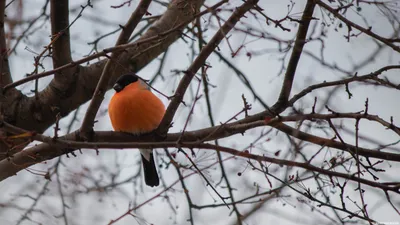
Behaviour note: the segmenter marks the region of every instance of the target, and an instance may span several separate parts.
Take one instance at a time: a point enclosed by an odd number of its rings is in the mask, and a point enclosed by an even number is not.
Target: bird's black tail
[[[150,155],[150,161],[147,161],[145,157],[142,154],[142,161],[144,172],[144,176],[146,185],[153,187],[159,185],[159,179],[154,160],[152,152]]]

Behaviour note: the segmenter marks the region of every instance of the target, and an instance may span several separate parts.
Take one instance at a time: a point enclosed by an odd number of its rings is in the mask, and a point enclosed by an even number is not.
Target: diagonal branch
[[[348,27],[353,27],[365,34],[381,42],[390,47],[394,50],[398,52],[400,52],[400,47],[395,45],[394,43],[390,41],[390,39],[382,37],[375,33],[371,31],[371,27],[367,29],[349,20],[339,13],[339,11],[330,7],[329,5],[319,0],[314,0],[320,7],[325,9],[331,13],[336,17],[345,23]]]
[[[92,100],[86,113],[80,129],[82,134],[86,136],[86,133],[93,130],[94,120],[100,106],[104,98],[104,95],[107,90],[108,84],[111,78],[110,73],[111,75],[115,67],[114,61],[117,61],[121,53],[122,52],[113,52],[111,55],[104,68],[101,75],[95,91],[93,94]],[[148,7],[152,1],[150,0],[141,0],[135,11],[131,15],[131,16],[126,24],[123,28],[115,45],[116,46],[127,43],[129,38],[140,21],[147,11]]]
[[[283,83],[280,94],[278,100],[279,107],[277,113],[285,109],[288,99],[290,95],[296,71],[297,66],[300,59],[303,48],[306,43],[306,37],[310,22],[311,21],[315,5],[314,0],[308,0],[306,5],[301,19],[299,28],[297,33],[296,38],[290,58],[288,63],[287,70],[284,77]]]
[[[258,0],[249,0],[235,10],[235,11],[230,17],[218,31],[210,41],[201,51],[195,60],[185,73],[176,90],[175,94],[166,111],[165,115],[160,124],[158,130],[160,134],[165,134],[167,133],[174,116],[177,110],[183,99],[185,93],[191,81],[195,75],[198,70],[202,67],[209,56],[223,39],[225,36],[236,24],[244,15],[247,12],[251,9],[257,4]]]

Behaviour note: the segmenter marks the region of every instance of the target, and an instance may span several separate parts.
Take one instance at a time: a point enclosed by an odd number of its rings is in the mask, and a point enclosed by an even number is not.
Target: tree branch
[[[290,57],[287,68],[284,78],[280,94],[277,103],[281,105],[276,113],[280,113],[285,107],[290,95],[296,71],[297,66],[300,59],[303,48],[306,42],[306,37],[310,22],[311,21],[315,5],[314,0],[308,0],[304,10],[296,37],[291,56]]]
[[[2,88],[6,85],[13,82],[12,81],[8,60],[8,51],[6,43],[5,25],[4,21],[5,15],[5,11],[6,1],[2,1],[0,4],[0,58],[1,56],[0,63],[0,73],[1,71],[0,80],[0,88]]]
[[[191,149],[195,148],[207,150],[215,150],[236,156],[255,160],[263,162],[267,162],[280,165],[292,166],[301,168],[312,171],[318,172],[321,174],[347,179],[381,189],[384,191],[392,191],[396,193],[400,193],[400,189],[397,184],[388,184],[372,181],[349,174],[342,173],[323,168],[317,167],[307,162],[299,162],[263,156],[251,154],[247,151],[239,151],[232,148],[195,142],[183,142],[179,143],[175,142],[138,143],[111,143],[107,142],[95,143],[95,146],[102,148],[113,148],[117,149],[122,148],[157,148],[178,147],[182,147]],[[55,148],[47,148],[45,152],[41,151],[39,154],[37,147],[34,147],[29,150],[17,153],[24,156],[18,158],[19,160],[29,158],[35,160],[42,161],[41,153],[50,154],[54,157],[64,150],[63,154],[74,151],[70,149],[51,151]],[[4,160],[0,162],[0,181],[3,180],[12,175],[8,169],[12,168],[20,170],[27,167],[27,165],[14,159],[12,160]],[[69,146],[80,145],[86,145],[91,143],[83,142],[69,142]]]
[[[179,133],[168,134],[164,140],[161,140],[159,136],[154,132],[150,134],[136,136],[129,134],[108,131],[104,132],[94,132],[92,142],[78,142],[79,130],[56,139],[33,133],[24,137],[27,140],[37,140],[44,143],[15,154],[12,158],[5,159],[0,162],[0,181],[15,174],[19,171],[32,165],[47,160],[69,153],[81,148],[89,148],[93,149],[104,148],[158,148],[175,146],[179,146],[178,139],[182,142],[195,144],[196,143],[200,145],[202,141],[209,141],[229,137],[235,134],[243,133],[249,129],[267,125],[275,128],[289,135],[297,138],[317,145],[330,147],[352,153],[357,151],[360,156],[382,159],[400,162],[400,154],[373,150],[342,143],[333,140],[311,135],[281,123],[281,121],[293,121],[293,116],[271,119],[267,124],[264,119],[258,120],[260,113],[231,123],[193,131],[187,131],[183,134]],[[26,134],[30,132],[3,122],[3,128],[12,133],[19,134]],[[330,119],[333,115],[322,116]]]
[[[242,6],[238,7],[235,11],[230,17],[218,31],[210,41],[201,51],[195,60],[185,73],[184,77],[182,79],[179,84],[162,120],[157,130],[161,134],[165,134],[167,133],[174,116],[177,110],[183,99],[185,93],[192,79],[195,75],[198,70],[202,67],[209,56],[219,44],[226,35],[236,24],[244,15],[247,12],[251,9],[257,4],[258,0],[247,0]]]
[[[56,39],[52,45],[52,51],[53,49],[52,56],[53,64],[54,68],[62,66],[72,61],[70,45],[69,20],[69,0],[51,0],[50,5],[51,6],[50,10],[51,24],[52,36],[52,40]]]
[[[388,39],[380,36],[371,31],[371,27],[367,29],[362,27],[359,25],[349,20],[340,14],[338,10],[331,8],[330,6],[323,2],[319,0],[314,0],[319,6],[325,9],[331,13],[336,17],[345,23],[348,27],[353,27],[365,34],[375,39],[380,41],[394,50],[398,52],[400,52],[400,47],[394,44]]]
[[[365,82],[369,80],[373,80],[378,77],[383,73],[387,71],[396,69],[400,69],[400,65],[388,65],[368,74],[357,76],[353,76],[349,78],[341,79],[333,81],[328,81],[330,82],[325,81],[321,83],[311,85],[301,91],[293,96],[288,102],[288,106],[293,106],[296,101],[303,98],[306,95],[310,93],[315,90],[323,88],[335,86],[340,85],[348,85],[349,83],[356,82]]]

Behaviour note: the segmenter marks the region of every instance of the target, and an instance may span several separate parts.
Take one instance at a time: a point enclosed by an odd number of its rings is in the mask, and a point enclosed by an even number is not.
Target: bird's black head
[[[122,90],[128,85],[132,83],[137,82],[139,78],[138,76],[132,73],[128,74],[126,74],[119,77],[113,87],[113,88],[116,92],[120,92]]]

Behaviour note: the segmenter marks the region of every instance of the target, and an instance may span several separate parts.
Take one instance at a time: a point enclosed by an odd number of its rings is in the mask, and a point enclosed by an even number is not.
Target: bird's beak
[[[113,87],[113,88],[116,92],[120,92],[123,88],[120,84],[116,83],[115,83]]]

